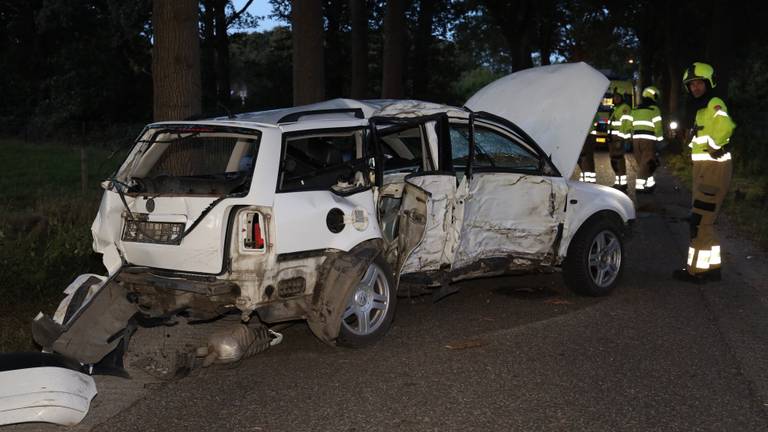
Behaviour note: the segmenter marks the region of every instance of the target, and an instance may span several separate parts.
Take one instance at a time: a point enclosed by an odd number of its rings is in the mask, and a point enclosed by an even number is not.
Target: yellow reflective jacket
[[[627,139],[631,138],[632,124],[631,108],[627,104],[623,103],[622,104],[615,106],[613,111],[609,120],[609,129],[612,136],[623,139]]]
[[[662,118],[660,110],[657,105],[646,105],[640,106],[632,110],[631,114],[632,118],[632,134],[634,139],[647,139],[657,141],[663,140],[663,131]]]
[[[722,159],[727,155],[730,160],[730,154],[721,149],[728,144],[733,131],[736,126],[728,113],[727,107],[722,99],[714,96],[708,103],[706,107],[698,110],[696,114],[695,125],[695,134],[689,144],[691,148],[692,157],[697,161],[696,155],[708,155],[713,151],[719,151],[719,155],[716,159]]]

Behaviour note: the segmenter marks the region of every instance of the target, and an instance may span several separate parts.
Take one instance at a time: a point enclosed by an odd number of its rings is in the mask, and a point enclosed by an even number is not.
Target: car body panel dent
[[[487,258],[502,257],[524,257],[524,262],[519,262],[521,267],[528,267],[530,260],[543,261],[554,255],[552,247],[558,237],[558,226],[562,221],[566,191],[564,182],[556,178],[507,173],[477,173],[471,180],[464,210],[464,221],[453,267],[457,270]],[[513,269],[515,265],[514,258],[510,264]]]

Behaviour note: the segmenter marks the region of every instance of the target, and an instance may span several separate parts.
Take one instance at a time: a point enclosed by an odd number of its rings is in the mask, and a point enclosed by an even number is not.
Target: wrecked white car
[[[67,289],[67,296],[54,317],[40,316],[33,325],[35,338],[47,351],[59,353],[85,364],[119,363],[137,350],[166,360],[150,367],[169,374],[193,356],[207,363],[234,361],[264,349],[275,341],[267,326],[291,320],[306,320],[314,334],[324,342],[355,347],[374,342],[387,332],[395,313],[397,294],[447,293],[452,282],[472,278],[561,268],[566,282],[576,293],[604,296],[617,285],[625,262],[623,242],[627,225],[635,218],[633,203],[623,194],[610,188],[569,181],[596,108],[609,82],[600,73],[583,63],[541,67],[509,75],[482,89],[461,108],[416,101],[360,101],[339,99],[307,106],[199,121],[157,123],[147,126],[115,176],[104,182],[105,193],[92,229],[95,250],[102,254],[108,276],[84,275]],[[161,349],[136,342],[147,329],[159,329],[164,335]]]

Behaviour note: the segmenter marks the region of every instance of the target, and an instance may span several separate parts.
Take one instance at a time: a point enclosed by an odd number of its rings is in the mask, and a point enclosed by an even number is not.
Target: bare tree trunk
[[[384,44],[383,61],[382,98],[401,98],[405,95],[404,86],[404,64],[406,36],[405,0],[388,0],[384,24]]]
[[[323,37],[323,21],[321,1],[291,0],[291,12],[293,47],[293,87],[294,105],[302,105],[322,101],[325,96]]]
[[[227,32],[228,22],[226,14],[226,6],[229,0],[217,0],[215,10],[215,28],[216,34],[215,38],[216,60],[217,101],[227,107],[229,106],[231,85],[230,84],[229,49],[229,41]]]
[[[346,0],[330,0],[326,2],[325,15],[327,22],[327,27],[325,35],[325,39],[326,81],[326,97],[330,98],[341,97],[344,93],[344,70],[341,66],[344,62],[341,34],[343,2]]]
[[[368,26],[366,0],[349,0],[351,28],[351,83],[350,94],[352,98],[357,99],[365,98],[367,93],[368,67],[368,59],[367,32]]]
[[[197,0],[153,0],[153,29],[154,33],[153,62],[154,120],[159,121],[184,119],[200,113],[201,109],[200,59],[199,50],[198,21],[199,21]]]
[[[429,79],[431,63],[429,59],[432,42],[432,34],[436,0],[420,0],[420,7],[414,48],[413,93],[414,97],[424,99],[428,94]]]
[[[216,62],[215,43],[215,4],[216,0],[203,0],[203,5],[204,9],[202,19],[202,27],[203,39],[201,45],[201,69],[202,91],[202,103],[205,110],[210,110],[216,106],[217,94]]]

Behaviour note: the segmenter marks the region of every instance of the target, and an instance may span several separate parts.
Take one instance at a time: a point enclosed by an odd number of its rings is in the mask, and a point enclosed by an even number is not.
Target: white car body
[[[70,302],[79,289],[71,288],[56,325],[38,320],[40,345],[92,364],[117,347],[119,339],[113,337],[136,312],[155,318],[183,312],[200,319],[211,319],[227,311],[238,311],[246,321],[255,315],[264,324],[305,318],[317,337],[332,344],[339,335],[354,297],[363,304],[367,298],[354,295],[356,287],[378,255],[387,263],[394,283],[434,286],[474,277],[556,268],[566,260],[572,239],[591,218],[602,215],[624,226],[635,218],[634,205],[624,194],[606,187],[569,181],[594,113],[609,82],[602,74],[583,63],[541,67],[513,74],[487,86],[469,100],[465,109],[418,101],[359,101],[339,99],[301,107],[198,121],[149,124],[121,168],[108,184],[93,227],[94,249],[101,254],[110,278],[85,284],[78,303]],[[208,183],[179,181],[151,174],[163,161],[165,150],[197,139],[216,149],[216,140],[227,142],[226,174]],[[200,193],[200,188],[218,189],[239,180],[235,172],[248,172],[247,183],[236,185],[236,193]],[[321,166],[310,155],[321,142],[327,145]],[[178,245],[154,241],[167,235]],[[251,171],[239,170],[256,158]],[[619,260],[612,271],[618,277]]]

